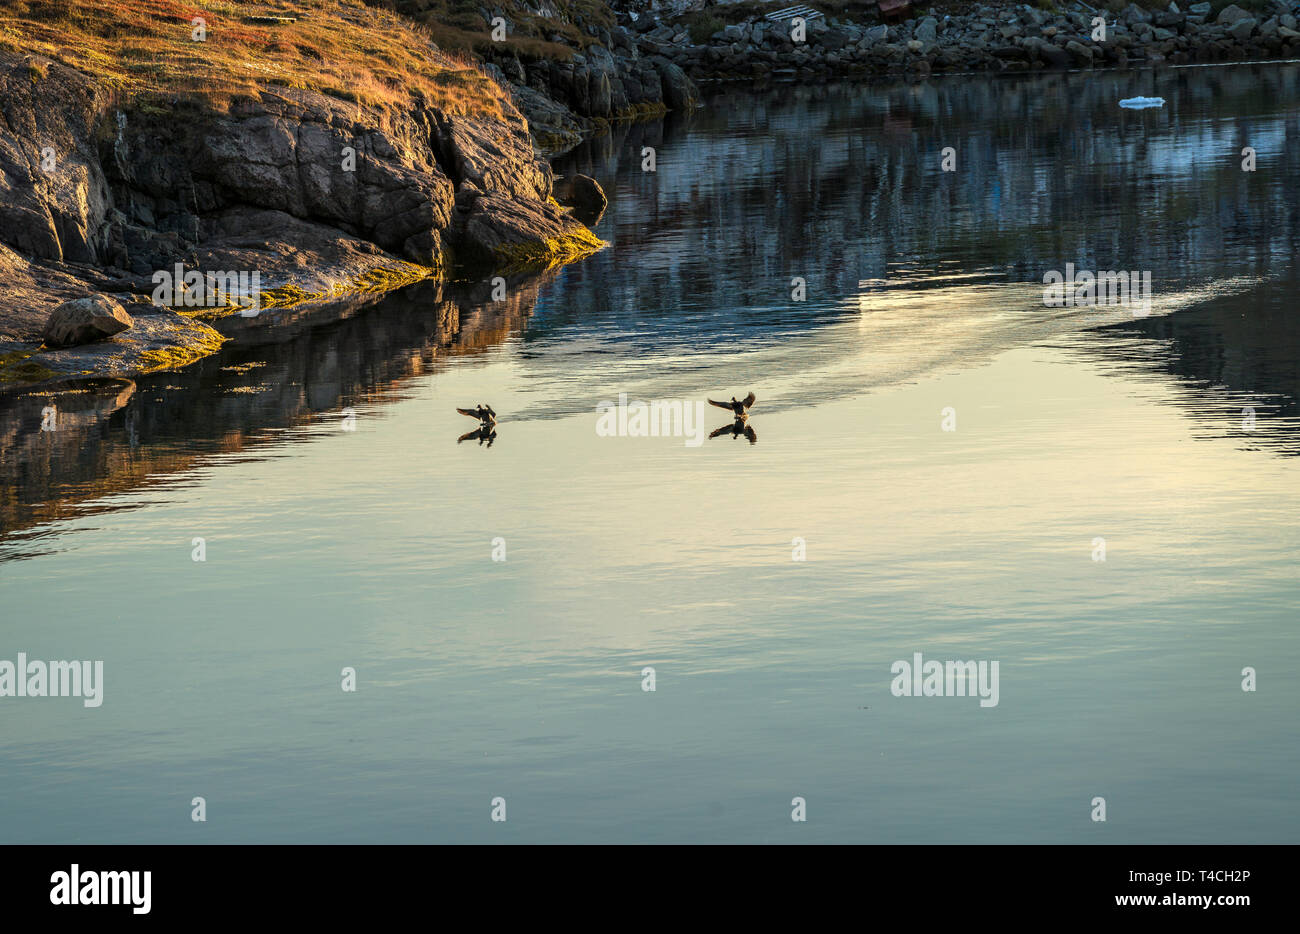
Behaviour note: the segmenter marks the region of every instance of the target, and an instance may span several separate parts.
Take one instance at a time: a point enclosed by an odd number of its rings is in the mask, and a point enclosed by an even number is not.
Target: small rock
[[[85,344],[109,338],[132,327],[133,320],[118,302],[100,294],[65,302],[54,309],[46,323],[43,336],[46,347],[57,348]]]

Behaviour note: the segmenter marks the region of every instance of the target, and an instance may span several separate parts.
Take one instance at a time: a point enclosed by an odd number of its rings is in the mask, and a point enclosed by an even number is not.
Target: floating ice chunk
[[[1132,109],[1139,109],[1155,107],[1162,107],[1165,103],[1164,98],[1158,97],[1136,97],[1122,100],[1118,103],[1122,107]]]

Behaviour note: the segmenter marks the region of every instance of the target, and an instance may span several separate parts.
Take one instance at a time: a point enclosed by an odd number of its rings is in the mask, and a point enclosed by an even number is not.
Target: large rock
[[[1131,2],[1121,13],[1121,19],[1130,25],[1140,22],[1150,23],[1153,18],[1153,14],[1149,11]]]
[[[1065,49],[1074,60],[1080,64],[1088,65],[1092,63],[1094,54],[1092,48],[1073,40],[1066,43]]]
[[[466,267],[514,270],[542,267],[577,258],[600,249],[604,244],[585,226],[564,210],[551,203],[516,199],[504,193],[477,193],[467,190],[457,197],[457,211],[463,216],[457,231],[458,258]]]
[[[132,327],[134,322],[121,305],[105,296],[95,295],[66,302],[58,306],[51,314],[46,324],[43,335],[45,345],[51,349],[86,344],[112,337]]]
[[[1237,22],[1242,19],[1251,18],[1251,14],[1245,10],[1233,4],[1222,9],[1217,17],[1216,22],[1224,25],[1230,25]]]
[[[1234,38],[1240,41],[1244,41],[1250,37],[1257,27],[1257,20],[1247,15],[1246,17],[1237,19],[1228,26],[1228,33]]]
[[[938,24],[937,20],[931,16],[926,16],[917,26],[914,34],[914,38],[924,43],[932,43],[936,41]]]
[[[561,205],[573,208],[575,217],[590,226],[598,222],[609,203],[601,186],[595,179],[583,174],[574,174],[557,179],[554,188],[554,196]]]
[[[661,79],[663,92],[663,102],[670,109],[680,111],[688,111],[698,106],[699,92],[695,85],[680,67],[663,57],[657,56],[651,60]]]
[[[1038,57],[1045,63],[1051,67],[1062,68],[1068,67],[1071,63],[1071,56],[1066,50],[1049,42],[1039,39],[1030,39],[1025,41],[1025,46],[1037,52]]]

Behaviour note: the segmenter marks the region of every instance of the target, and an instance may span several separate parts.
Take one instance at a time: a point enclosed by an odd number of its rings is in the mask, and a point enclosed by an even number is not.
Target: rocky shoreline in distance
[[[724,26],[701,41],[694,41],[687,21],[644,13],[620,17],[627,28],[635,32],[641,53],[667,57],[697,81],[767,77],[804,79],[831,74],[928,74],[934,72],[1003,71],[1207,63],[1300,57],[1300,3],[1272,0],[1265,12],[1253,13],[1232,4],[1216,12],[1208,1],[1181,6],[1175,0],[1161,11],[1130,4],[1117,13],[1077,1],[1049,9],[1031,6],[974,4],[965,14],[921,15],[895,23],[859,22],[822,17],[807,20],[805,42],[791,41],[791,25],[754,17]],[[1097,32],[1096,17],[1105,19],[1104,39]],[[725,12],[726,5],[708,8]]]

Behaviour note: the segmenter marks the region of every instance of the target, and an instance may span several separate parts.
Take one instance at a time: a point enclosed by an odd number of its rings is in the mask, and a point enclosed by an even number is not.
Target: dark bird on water
[[[738,400],[733,396],[729,402],[720,402],[710,399],[707,401],[712,405],[721,408],[731,410],[738,420],[743,420],[747,418],[748,414],[748,409],[753,406],[756,400],[755,394],[751,391],[744,399]]]
[[[495,425],[496,421],[496,414],[491,407],[480,403],[476,408],[463,408],[457,407],[458,413],[470,417],[476,418],[485,426]]]

